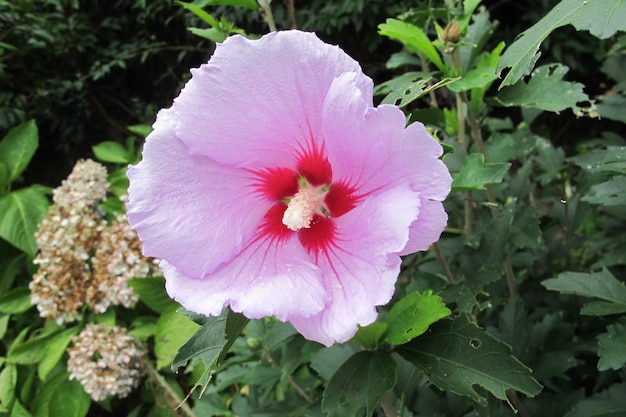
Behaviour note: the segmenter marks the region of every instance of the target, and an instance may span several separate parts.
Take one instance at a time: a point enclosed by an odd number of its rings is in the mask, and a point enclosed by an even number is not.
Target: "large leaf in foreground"
[[[38,129],[33,119],[10,130],[8,134],[0,141],[0,162],[7,168],[8,182],[12,182],[25,170],[36,150],[38,146]]]
[[[531,370],[516,359],[511,353],[511,348],[468,321],[463,315],[453,320],[443,320],[433,325],[427,333],[402,346],[397,347],[397,352],[426,373],[432,382],[441,389],[470,397],[483,406],[487,404],[487,398],[474,389],[477,384],[501,400],[507,400],[506,391],[512,389],[531,397],[539,393],[542,387],[531,375]]]
[[[517,39],[504,53],[497,69],[499,75],[503,69],[510,67],[510,70],[501,84],[502,87],[516,83],[523,76],[529,74],[540,56],[539,48],[541,44],[550,34],[554,29],[570,24],[579,30],[588,30],[593,35],[599,38],[605,39],[620,31],[626,30],[626,1],[620,0],[563,0],[557,5],[537,23],[522,33]]]
[[[331,379],[324,393],[322,408],[329,417],[335,416],[340,417],[363,415],[361,410],[365,411],[364,415],[371,416],[384,393],[392,389],[396,383],[396,363],[387,351],[363,351],[357,353],[348,359],[336,372]]]

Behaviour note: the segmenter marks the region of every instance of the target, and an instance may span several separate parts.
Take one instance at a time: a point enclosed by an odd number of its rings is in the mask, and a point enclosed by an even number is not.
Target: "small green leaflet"
[[[37,230],[38,225],[45,216],[48,209],[48,200],[43,192],[41,187],[34,185],[27,188],[20,189],[0,197],[0,229],[0,237],[7,241],[33,258],[38,250],[34,235]]]
[[[531,376],[531,370],[516,359],[511,353],[511,348],[468,321],[464,315],[451,320],[442,320],[434,324],[426,334],[396,348],[397,352],[426,373],[430,380],[441,389],[469,397],[485,407],[488,399],[475,389],[475,385],[481,386],[499,399],[507,401],[506,391],[512,389],[531,397],[537,395],[543,387]]]
[[[387,351],[360,351],[349,358],[334,374],[324,392],[322,403],[322,410],[330,417],[346,417],[363,415],[363,410],[366,417],[371,417],[383,394],[395,386],[397,378],[397,364]]]
[[[541,44],[550,34],[555,29],[570,24],[580,30],[588,30],[593,35],[602,39],[606,39],[618,31],[626,31],[626,1],[620,0],[563,0],[539,21],[520,35],[517,39],[504,53],[497,69],[498,76],[506,68],[511,68],[499,88],[516,83],[523,76],[529,74],[540,56],[539,48]]]
[[[33,119],[17,126],[9,131],[7,135],[0,141],[0,161],[6,169],[7,179],[9,183],[13,181],[24,171],[38,147],[38,129]],[[5,185],[0,182],[0,186]]]
[[[219,366],[237,337],[247,324],[249,320],[239,313],[234,313],[229,309],[225,309],[219,317],[206,317],[189,313],[190,318],[202,325],[194,335],[185,343],[180,348],[172,362],[171,369],[176,373],[179,367],[186,366],[189,361],[193,359],[198,359],[202,360],[205,366],[205,372],[196,383],[193,388],[192,393],[197,387],[202,386],[200,394],[201,397],[211,378],[212,372]]]
[[[409,23],[395,19],[390,18],[384,23],[379,25],[379,33],[384,36],[397,40],[403,43],[410,51],[415,53],[420,52],[441,71],[445,73],[446,67],[441,58],[439,53],[425,33],[418,27]]]
[[[453,175],[452,192],[475,190],[483,190],[485,184],[492,183],[497,183],[501,182],[503,178],[509,170],[510,163],[485,163],[484,155],[480,153],[474,153],[469,155],[464,159],[461,171]]]
[[[577,104],[583,102],[590,103],[589,97],[583,92],[583,84],[563,81],[563,78],[569,69],[565,65],[557,64],[555,65],[546,65],[536,68],[527,84],[521,81],[512,86],[502,89],[495,98],[497,102],[506,107],[516,106],[534,108],[548,111],[557,112],[570,108],[578,117],[585,112]]]
[[[599,359],[597,367],[601,372],[609,369],[618,370],[622,368],[626,362],[626,329],[624,326],[624,321],[620,322],[617,322],[607,327],[607,332],[600,335],[598,338],[599,351],[598,352]]]
[[[422,294],[418,292],[414,292],[409,294],[397,302],[391,309],[385,319],[387,326],[387,330],[385,335],[385,339],[388,343],[399,345],[407,342],[424,333],[428,328],[432,324],[443,318],[448,316],[451,312],[445,305],[439,296],[427,291]]]

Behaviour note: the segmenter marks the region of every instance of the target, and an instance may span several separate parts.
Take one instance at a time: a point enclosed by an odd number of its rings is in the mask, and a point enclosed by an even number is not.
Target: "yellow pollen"
[[[309,188],[301,188],[289,202],[282,219],[282,223],[291,230],[296,231],[302,228],[309,228],[314,214],[320,207],[323,196],[318,193],[313,189]]]

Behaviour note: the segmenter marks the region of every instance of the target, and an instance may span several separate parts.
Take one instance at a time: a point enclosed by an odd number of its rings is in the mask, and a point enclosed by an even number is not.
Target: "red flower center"
[[[280,240],[287,237],[296,232],[300,241],[309,253],[316,254],[327,250],[333,243],[336,232],[334,220],[356,207],[359,197],[355,195],[355,188],[344,182],[332,180],[332,168],[327,158],[317,149],[300,155],[295,169],[280,167],[253,172],[258,180],[254,185],[258,193],[275,203],[266,214],[260,227],[258,238],[269,238],[273,240]]]

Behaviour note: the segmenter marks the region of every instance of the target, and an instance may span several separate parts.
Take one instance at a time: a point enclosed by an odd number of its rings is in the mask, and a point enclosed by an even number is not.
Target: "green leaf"
[[[259,5],[256,0],[204,0],[200,1],[196,0],[194,3],[199,5],[202,7],[208,6],[223,5],[227,5],[243,7],[255,10],[259,9]]]
[[[376,349],[382,340],[385,333],[387,329],[387,324],[380,322],[374,322],[369,325],[362,327],[360,327],[355,335],[351,340],[353,342],[357,344],[370,350]]]
[[[15,401],[13,405],[13,407],[11,411],[10,417],[31,417],[30,413],[23,407],[19,401]]]
[[[84,390],[80,382],[74,379],[73,380],[65,379],[56,389],[49,402],[49,416],[78,417],[82,417],[86,416],[91,404],[91,400],[89,396]]]
[[[49,405],[57,390],[68,378],[69,374],[65,372],[58,373],[44,383],[38,391],[32,405],[32,411],[33,417],[57,417],[49,413]]]
[[[588,297],[595,298],[617,304],[621,308],[626,306],[626,286],[615,278],[606,268],[599,272],[586,273],[574,272],[565,272],[561,273],[555,278],[548,279],[541,282],[542,285],[549,290],[557,291],[563,294],[570,294]]]
[[[181,346],[190,339],[200,326],[192,321],[186,316],[177,311],[175,307],[161,313],[156,325],[154,352],[157,360],[156,363],[157,369],[162,369],[171,364],[173,359]]]
[[[17,367],[13,364],[7,364],[0,373],[0,412],[4,411],[8,412],[11,408],[16,396],[15,389],[16,391],[17,377]]]
[[[507,107],[516,106],[530,108],[536,108],[547,111],[558,112],[570,108],[578,117],[584,113],[577,103],[585,102],[589,103],[589,98],[583,91],[583,84],[562,81],[569,68],[560,64],[555,65],[546,65],[536,68],[527,84],[521,81],[514,85],[503,89],[495,98],[498,103]]]
[[[454,82],[455,78],[446,78],[435,83],[431,82],[433,73],[415,72],[408,72],[376,86],[374,93],[376,95],[386,95],[381,102],[383,104],[392,104],[402,108],[422,97],[439,88]]]
[[[598,149],[585,154],[581,154],[569,159],[585,170],[591,172],[612,172],[626,175],[626,146],[609,146],[605,149]]]
[[[13,314],[19,314],[25,312],[33,306],[30,301],[30,290],[25,287],[17,287],[0,296],[0,313]]]
[[[598,100],[596,111],[602,119],[608,119],[626,123],[626,112],[624,112],[624,108],[626,108],[626,96],[625,96],[616,92],[595,98]]]
[[[44,336],[35,338],[22,343],[14,343],[9,350],[7,357],[7,362],[23,365],[28,365],[37,363],[42,360],[47,346],[52,337],[52,333]]]
[[[587,303],[581,308],[580,312],[582,315],[599,316],[607,315],[620,314],[626,313],[626,305],[622,304],[617,304],[612,302],[600,301],[592,301]]]
[[[237,337],[249,321],[241,314],[232,312],[230,309],[225,309],[219,317],[206,317],[198,315],[190,314],[191,318],[202,325],[198,330],[179,350],[172,362],[171,368],[175,373],[181,366],[185,366],[190,361],[194,359],[202,360],[205,366],[205,371],[199,381],[194,385],[192,392],[199,386],[203,387],[200,393],[200,397],[203,394],[214,370],[219,366]]]
[[[111,141],[104,141],[92,147],[92,151],[97,159],[102,162],[115,163],[128,164],[133,162],[133,155],[129,154],[126,148],[119,143]]]
[[[429,291],[422,294],[418,292],[414,292],[407,295],[397,302],[391,309],[385,318],[385,322],[388,325],[385,340],[391,344],[399,345],[405,343],[422,334],[427,330],[430,325],[447,316],[451,313],[438,295],[434,295]]]
[[[523,76],[529,74],[540,56],[539,47],[552,31],[562,26],[570,24],[574,26],[579,30],[589,30],[594,36],[604,39],[611,37],[617,30],[626,31],[626,3],[621,0],[563,0],[557,5],[537,23],[522,33],[517,39],[504,53],[497,69],[498,76],[506,68],[511,68],[499,88],[516,83]]]
[[[32,186],[27,188],[23,188],[0,197],[0,229],[0,237],[4,239],[19,249],[27,253],[29,256],[34,257],[38,249],[34,235],[37,230],[39,224],[46,215],[48,207],[48,200],[39,187]]]
[[[127,280],[128,285],[139,295],[141,301],[146,304],[149,308],[158,313],[162,313],[170,309],[174,306],[178,306],[180,305],[169,297],[165,289],[165,279],[162,277],[148,277],[144,278],[134,278]]]
[[[442,72],[446,73],[446,67],[441,58],[439,53],[425,33],[421,29],[414,25],[395,19],[390,18],[384,23],[379,25],[379,32],[380,34],[402,42],[410,51],[415,53],[420,52],[438,68]]]
[[[203,6],[197,4],[187,3],[181,1],[177,1],[177,3],[207,23],[214,28],[219,28],[219,22],[211,15],[204,10],[203,11]]]
[[[6,168],[8,175],[9,182],[14,181],[25,169],[28,165],[38,146],[38,129],[33,119],[17,126],[9,131],[9,132],[0,142],[0,161]]]
[[[485,184],[501,182],[504,177],[507,173],[511,163],[485,163],[483,154],[479,153],[474,153],[469,155],[465,158],[460,172],[453,175],[452,192],[468,190],[483,190]]]
[[[620,417],[626,415],[626,383],[618,383],[611,386],[606,390],[595,394],[577,403],[564,417]]]
[[[594,204],[598,204],[604,206],[626,205],[626,176],[615,176],[609,180],[592,186],[587,194],[582,197],[581,200]]]
[[[464,74],[461,78],[454,81],[449,84],[448,87],[451,91],[458,93],[488,86],[497,78],[493,67],[478,67],[471,70]]]
[[[598,370],[603,371],[610,369],[617,370],[621,369],[626,362],[626,330],[622,323],[616,322],[615,323],[607,327],[607,332],[598,336],[598,341],[599,349],[598,353],[599,359],[597,366]]]
[[[506,390],[513,389],[528,396],[534,396],[540,392],[542,387],[531,375],[531,370],[516,359],[511,353],[511,348],[471,323],[463,315],[451,320],[442,320],[434,324],[426,334],[396,348],[397,352],[425,372],[433,383],[443,390],[470,397],[483,406],[487,404],[487,399],[476,390],[474,385],[479,385],[501,400],[507,401]]]
[[[351,344],[336,344],[326,348],[320,349],[311,355],[311,366],[324,380],[329,381],[339,368],[343,364],[353,355],[357,352]]]
[[[222,42],[229,36],[221,30],[216,28],[201,28],[189,27],[188,30],[195,35],[214,42],[218,44]]]
[[[322,410],[330,417],[343,417],[360,415],[365,411],[365,416],[371,417],[383,394],[395,386],[397,378],[397,364],[387,351],[361,351],[351,357],[338,369],[329,382],[324,392],[322,403]]]
[[[38,369],[37,369],[40,380],[44,381],[48,374],[61,359],[67,347],[71,341],[72,337],[79,333],[80,327],[74,327],[72,328],[66,329],[54,335],[45,346],[42,358],[38,365]]]

